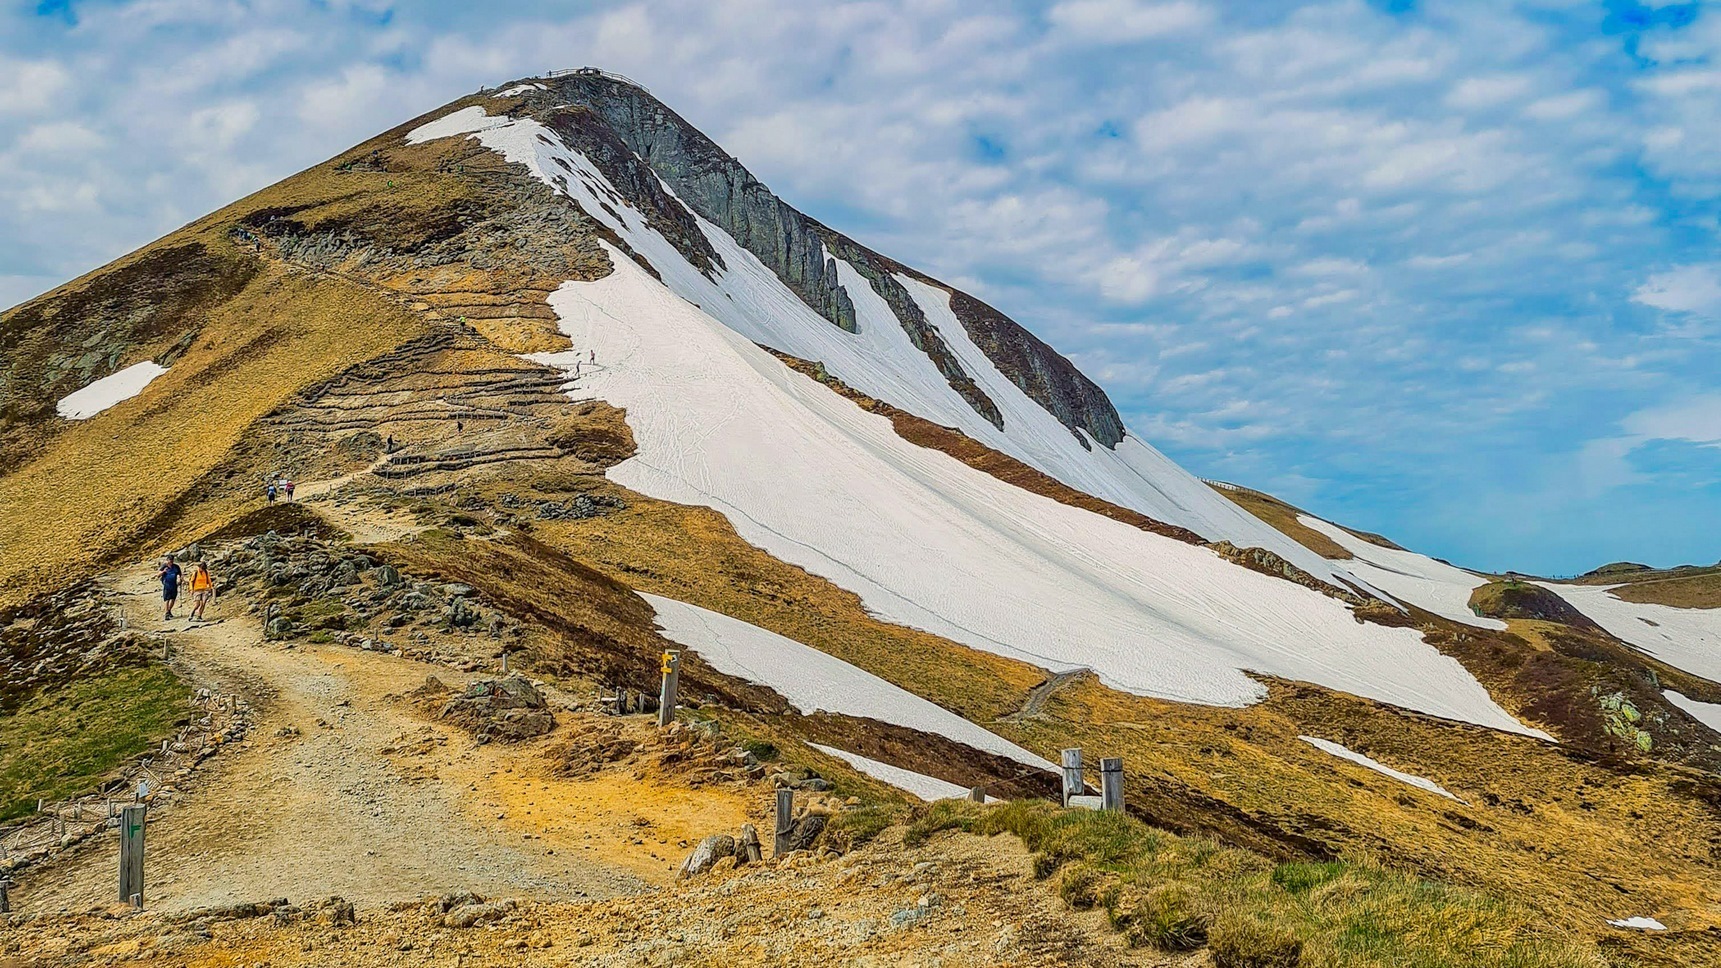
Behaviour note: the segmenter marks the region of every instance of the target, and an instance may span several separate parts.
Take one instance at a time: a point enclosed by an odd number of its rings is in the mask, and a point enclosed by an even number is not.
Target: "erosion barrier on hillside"
[[[94,792],[57,802],[40,804],[37,813],[20,823],[0,829],[0,873],[23,869],[108,830],[118,828],[121,807],[137,803],[157,804],[171,801],[201,762],[216,753],[222,746],[243,740],[250,726],[251,710],[245,699],[202,688],[193,700],[199,713],[151,755],[137,758]]]

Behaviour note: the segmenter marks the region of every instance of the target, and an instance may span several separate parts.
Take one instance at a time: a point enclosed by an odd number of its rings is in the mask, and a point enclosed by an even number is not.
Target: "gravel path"
[[[150,568],[123,572],[115,581],[133,629],[168,632],[182,670],[194,684],[218,683],[250,699],[258,715],[248,741],[209,760],[190,792],[152,817],[148,840],[147,887],[151,907],[162,911],[282,896],[300,900],[339,894],[361,904],[456,890],[551,900],[602,899],[647,889],[637,876],[552,847],[487,819],[479,790],[494,787],[494,777],[510,775],[526,754],[517,748],[475,746],[465,734],[431,720],[397,696],[420,685],[431,671],[457,689],[470,677],[402,659],[330,645],[289,648],[263,641],[258,623],[233,595],[209,611],[216,624],[162,623]],[[13,896],[20,910],[80,909],[112,901],[115,862],[112,838],[103,838],[25,879]]]

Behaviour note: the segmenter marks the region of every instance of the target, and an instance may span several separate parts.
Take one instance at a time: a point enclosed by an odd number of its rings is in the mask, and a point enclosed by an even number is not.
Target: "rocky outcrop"
[[[471,731],[478,742],[517,742],[545,734],[554,728],[555,722],[544,697],[524,678],[515,676],[504,679],[478,681],[445,704],[438,717],[460,724]]]
[[[1004,425],[998,409],[963,368],[894,275],[903,272],[949,289],[835,232],[785,203],[710,139],[642,89],[609,75],[593,71],[544,80],[547,90],[526,94],[526,111],[543,104],[551,126],[591,158],[617,186],[637,185],[640,195],[623,188],[654,223],[671,227],[667,235],[696,266],[708,264],[703,238],[686,234],[654,179],[660,177],[689,209],[728,232],[820,315],[850,332],[858,328],[851,296],[840,285],[827,251],[853,265],[892,309],[910,337],[977,412],[998,427]],[[1006,316],[974,298],[952,290],[952,308],[968,334],[1010,380],[1070,428],[1111,447],[1122,439],[1123,423],[1104,393],[1067,360]],[[605,122],[609,132],[600,132],[578,111],[547,111],[551,105],[583,107]],[[624,155],[609,143],[611,135],[629,150]]]

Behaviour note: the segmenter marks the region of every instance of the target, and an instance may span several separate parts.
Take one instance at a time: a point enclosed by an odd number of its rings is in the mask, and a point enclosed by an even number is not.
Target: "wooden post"
[[[741,828],[740,854],[744,862],[751,863],[759,863],[762,859],[762,850],[756,828],[751,824],[744,824]]]
[[[144,875],[144,841],[147,806],[128,806],[123,808],[120,830],[121,848],[119,871],[119,886],[120,900],[139,908],[143,907]]]
[[[659,727],[668,726],[674,719],[674,711],[676,705],[681,652],[675,650],[663,651],[661,669],[663,677],[660,696]]]
[[[501,674],[505,676],[509,673],[509,653],[505,648],[501,654]]]
[[[975,786],[970,789],[968,799],[973,802],[978,803],[984,803],[986,799],[986,794],[983,786]]]
[[[790,787],[776,790],[776,801],[774,839],[774,857],[780,857],[788,852],[793,828],[793,802],[794,792]]]
[[[5,914],[10,913],[10,907],[9,890],[14,886],[14,882],[5,875],[0,875],[0,914]]]
[[[1121,758],[1102,758],[1101,765],[1102,810],[1120,811],[1124,809],[1123,782],[1123,763]]]
[[[1082,766],[1082,756],[1080,748],[1070,748],[1061,750],[1062,774],[1062,804],[1067,807],[1071,797],[1082,795],[1085,791]]]

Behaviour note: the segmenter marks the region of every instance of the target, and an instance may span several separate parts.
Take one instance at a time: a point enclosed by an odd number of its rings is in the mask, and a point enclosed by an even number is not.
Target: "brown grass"
[[[1610,594],[1624,601],[1662,605],[1681,608],[1704,609],[1721,608],[1721,569],[1706,573],[1681,577],[1665,578],[1629,583],[1613,590]]]
[[[1243,488],[1216,488],[1217,492],[1263,521],[1322,557],[1330,559],[1349,559],[1353,557],[1350,552],[1323,534],[1300,523],[1297,515],[1307,513],[1287,503],[1263,493]]]
[[[218,468],[256,420],[287,401],[300,388],[330,376],[401,341],[415,331],[418,322],[394,304],[347,282],[272,270],[259,275],[237,298],[214,309],[206,332],[169,371],[137,396],[90,420],[68,426],[35,460],[0,480],[0,506],[28,511],[0,516],[0,605],[18,601],[37,591],[56,588],[122,555],[179,544],[259,501],[255,487],[271,467],[236,468],[212,500],[193,501],[190,496]]]

